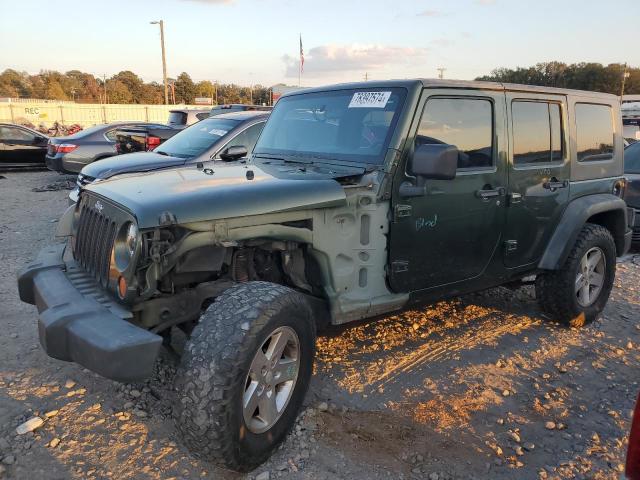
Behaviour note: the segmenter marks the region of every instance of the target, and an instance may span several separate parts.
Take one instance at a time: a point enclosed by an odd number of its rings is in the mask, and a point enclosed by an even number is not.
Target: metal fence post
[[[9,104],[10,113],[11,123],[15,123],[15,118],[13,109],[13,105],[14,104],[10,103]]]
[[[60,124],[64,124],[64,118],[63,109],[63,105],[59,105],[60,115]]]

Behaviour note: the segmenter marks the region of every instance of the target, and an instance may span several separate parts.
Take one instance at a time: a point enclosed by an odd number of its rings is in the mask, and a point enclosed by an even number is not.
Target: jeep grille
[[[110,258],[116,233],[117,226],[115,222],[86,202],[81,202],[80,213],[74,251],[74,257],[86,271],[90,273],[102,284],[106,287],[109,277]]]

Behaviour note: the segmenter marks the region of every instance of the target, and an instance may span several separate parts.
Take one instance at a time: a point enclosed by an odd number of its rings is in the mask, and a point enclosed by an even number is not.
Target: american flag
[[[300,72],[302,73],[304,69],[304,56],[302,40],[300,34]]]

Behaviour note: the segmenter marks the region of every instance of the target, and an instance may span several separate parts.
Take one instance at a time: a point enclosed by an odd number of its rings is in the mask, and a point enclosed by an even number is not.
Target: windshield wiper
[[[159,150],[154,150],[154,153],[157,153],[161,155],[168,156],[170,155],[166,152]]]

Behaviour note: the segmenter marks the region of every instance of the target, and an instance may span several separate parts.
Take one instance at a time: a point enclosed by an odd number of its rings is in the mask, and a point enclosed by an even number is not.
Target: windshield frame
[[[410,101],[410,91],[406,86],[398,85],[378,85],[367,86],[351,86],[343,88],[335,88],[296,93],[284,96],[278,100],[254,148],[252,159],[279,159],[304,163],[322,163],[364,167],[368,169],[384,168],[389,148],[392,148],[393,141],[404,114]],[[289,101],[298,100],[303,97],[316,97],[325,95],[350,93],[352,95],[356,92],[386,92],[389,91],[398,95],[399,106],[395,110],[384,140],[377,155],[353,154],[344,154],[332,152],[296,151],[289,151],[273,149],[261,149],[260,144],[270,123],[275,121],[278,115],[278,110]],[[368,111],[384,111],[384,109],[372,109]],[[365,161],[366,157],[373,161]]]

